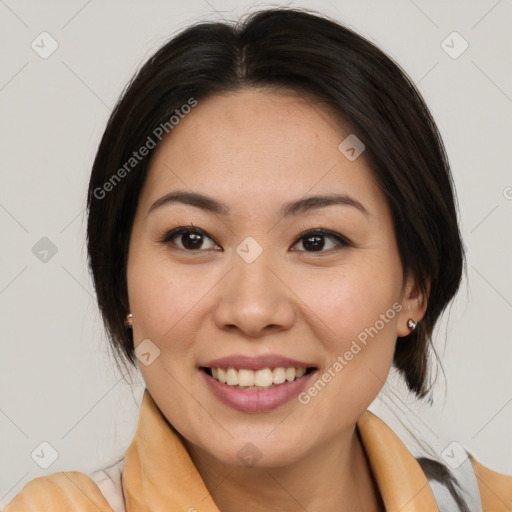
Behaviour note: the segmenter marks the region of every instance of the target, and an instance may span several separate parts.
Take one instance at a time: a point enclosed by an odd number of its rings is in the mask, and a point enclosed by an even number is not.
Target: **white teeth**
[[[293,381],[294,380],[296,376],[296,372],[295,368],[287,368],[286,371],[286,380],[291,381]]]
[[[285,382],[286,378],[286,372],[285,368],[281,367],[274,369],[273,374],[273,383],[276,384],[281,384]]]
[[[230,386],[237,387],[241,389],[267,389],[276,385],[282,384],[286,381],[291,381],[303,377],[308,369],[304,368],[290,368],[278,367],[274,369],[266,368],[255,371],[248,369],[241,369],[237,370],[233,368],[224,369],[220,368],[211,368],[212,377],[217,380]]]
[[[238,384],[241,386],[248,386],[246,387],[254,386],[255,382],[255,375],[253,371],[251,370],[243,369],[238,370],[239,382]]]
[[[255,372],[255,380],[254,384],[257,386],[264,387],[271,386],[273,383],[273,374],[271,369],[266,368],[264,369],[260,369]]]
[[[226,373],[226,384],[227,384],[231,386],[235,386],[239,384],[238,381],[238,373],[235,369],[231,368],[229,368]]]

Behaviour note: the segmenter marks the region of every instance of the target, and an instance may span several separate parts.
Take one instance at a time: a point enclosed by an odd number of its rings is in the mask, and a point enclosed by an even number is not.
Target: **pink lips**
[[[240,355],[233,356],[225,357],[210,361],[200,366],[211,368],[221,368],[250,369],[254,371],[265,368],[271,368],[271,369],[279,367],[292,368],[307,368],[315,366],[315,364],[296,360],[286,357],[277,355],[264,355],[256,357]]]
[[[239,355],[216,359],[200,366],[200,372],[205,380],[208,387],[217,398],[225,404],[242,412],[255,413],[269,411],[287,403],[299,394],[317,371],[306,374],[302,377],[293,381],[287,381],[266,390],[243,390],[220,382],[207,373],[203,368],[221,368],[250,369],[254,371],[265,368],[273,369],[279,367],[309,368],[315,365],[277,355],[270,355],[255,357]]]

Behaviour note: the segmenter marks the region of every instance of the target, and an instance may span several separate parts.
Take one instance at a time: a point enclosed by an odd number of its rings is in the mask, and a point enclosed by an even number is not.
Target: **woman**
[[[512,505],[512,477],[494,472],[451,447],[460,464],[443,464],[443,457],[415,456],[385,422],[367,410],[381,389],[393,365],[419,400],[428,396],[431,340],[435,324],[460,287],[464,259],[449,165],[436,125],[415,87],[395,63],[367,40],[328,18],[300,10],[274,9],[252,14],[240,26],[204,22],[186,29],[151,57],[130,84],[112,114],[95,159],[89,187],[88,250],[99,306],[118,358],[139,366],[146,385],[137,432],[122,462],[92,477],[78,472],[62,472],[31,480],[5,510],[9,512],[25,510],[148,510],[228,511],[285,510],[360,511],[509,510]]]

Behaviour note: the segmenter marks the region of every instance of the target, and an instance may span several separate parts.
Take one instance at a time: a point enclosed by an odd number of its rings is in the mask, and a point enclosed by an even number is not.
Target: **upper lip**
[[[297,368],[304,368],[315,367],[314,364],[293,359],[279,355],[269,354],[259,356],[235,355],[212,360],[200,366],[202,367],[215,368],[225,368],[246,369],[257,370],[265,368],[292,367]]]

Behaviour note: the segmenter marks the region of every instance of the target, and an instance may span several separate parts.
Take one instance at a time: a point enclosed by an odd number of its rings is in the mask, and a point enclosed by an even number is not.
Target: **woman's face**
[[[247,455],[257,458],[259,466],[282,466],[296,462],[353,430],[356,421],[374,399],[389,373],[397,336],[408,335],[407,318],[419,319],[420,309],[414,286],[404,282],[389,208],[362,155],[355,159],[350,149],[339,150],[340,143],[348,136],[322,106],[283,93],[246,90],[232,94],[216,95],[200,101],[156,149],[138,205],[130,241],[127,274],[130,310],[133,315],[134,344],[139,358],[139,367],[151,395],[169,422],[197,449],[229,465],[247,464]],[[177,191],[207,197],[200,201],[158,200]],[[330,203],[306,199],[316,196],[341,196],[340,201]],[[263,387],[275,382],[270,389],[240,389],[236,383]],[[225,369],[228,383],[221,383],[222,371],[213,368]],[[187,231],[166,235],[180,226]],[[305,368],[315,368],[300,378]]]

